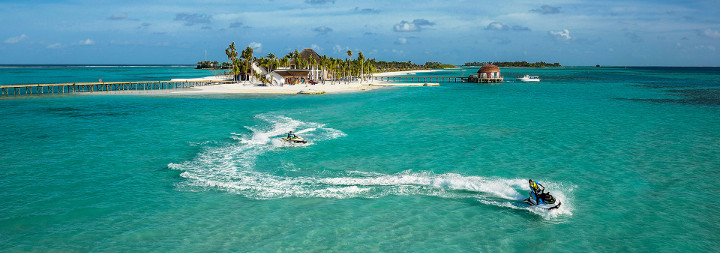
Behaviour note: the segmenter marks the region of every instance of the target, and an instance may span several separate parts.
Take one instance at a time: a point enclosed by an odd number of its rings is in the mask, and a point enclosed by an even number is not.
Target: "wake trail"
[[[378,198],[390,195],[408,196],[412,195],[431,196],[454,199],[472,198],[483,204],[515,209],[523,209],[550,219],[562,214],[572,215],[571,206],[564,192],[571,192],[573,187],[554,188],[562,185],[551,182],[543,181],[558,199],[563,202],[560,208],[551,211],[529,207],[522,202],[529,190],[526,179],[509,179],[468,176],[452,173],[438,174],[431,172],[420,172],[406,171],[395,174],[355,171],[343,171],[320,175],[291,177],[275,175],[270,173],[256,170],[255,163],[258,157],[268,152],[281,150],[288,145],[277,139],[291,130],[311,141],[309,145],[346,136],[342,131],[327,127],[323,124],[302,121],[279,115],[269,114],[261,114],[254,116],[265,123],[245,128],[251,132],[247,134],[232,133],[231,137],[237,141],[225,146],[208,148],[189,161],[169,164],[169,168],[184,171],[179,175],[186,179],[177,187],[191,191],[220,190],[254,199],[271,199],[295,197],[304,198]]]

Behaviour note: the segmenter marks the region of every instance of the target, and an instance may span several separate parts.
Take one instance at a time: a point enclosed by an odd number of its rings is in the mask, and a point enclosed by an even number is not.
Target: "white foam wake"
[[[184,171],[179,175],[187,180],[177,186],[181,188],[195,191],[210,190],[221,190],[256,199],[268,199],[294,197],[345,198],[377,198],[389,195],[412,195],[435,196],[443,198],[474,198],[484,204],[517,209],[524,209],[548,218],[563,214],[571,214],[571,206],[565,193],[573,190],[551,182],[542,181],[562,203],[561,208],[550,211],[529,207],[522,202],[529,188],[526,179],[509,179],[468,176],[453,173],[437,174],[430,172],[420,172],[406,171],[395,174],[355,171],[343,171],[307,176],[281,176],[257,170],[255,166],[256,159],[261,155],[271,151],[282,152],[283,142],[277,141],[278,137],[291,130],[311,141],[308,145],[345,136],[343,132],[318,123],[305,122],[287,117],[269,114],[260,114],[255,117],[266,123],[246,128],[252,133],[232,135],[238,141],[225,146],[208,148],[192,160],[177,164],[168,164],[169,168]]]

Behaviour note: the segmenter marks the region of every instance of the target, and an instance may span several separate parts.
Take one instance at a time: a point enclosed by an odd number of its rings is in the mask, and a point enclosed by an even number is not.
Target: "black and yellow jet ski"
[[[551,195],[550,192],[545,192],[545,187],[538,183],[537,183],[530,178],[529,183],[531,191],[529,193],[530,197],[524,200],[524,202],[531,206],[535,206],[549,210],[559,208],[561,204],[561,202]]]
[[[305,144],[308,142],[304,138],[294,135],[291,137],[285,137],[281,138],[284,142],[294,144]]]

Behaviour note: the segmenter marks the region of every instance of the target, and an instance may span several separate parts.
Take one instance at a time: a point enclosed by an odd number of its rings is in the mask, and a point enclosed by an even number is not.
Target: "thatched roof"
[[[303,51],[299,53],[299,57],[303,59],[309,60],[310,57],[316,58],[314,59],[319,62],[321,57],[319,57],[321,56],[312,49],[304,49]]]
[[[317,53],[312,49],[305,49],[298,54],[300,58],[305,60],[309,62],[310,57],[314,58],[319,64],[321,58],[318,53]],[[297,65],[294,59],[291,59],[289,63],[291,65]]]
[[[307,78],[310,71],[311,70],[307,70],[287,69],[279,69],[274,71],[275,72],[280,75],[284,78]]]
[[[487,73],[500,72],[500,68],[495,65],[491,64],[486,64],[479,69],[477,73]]]

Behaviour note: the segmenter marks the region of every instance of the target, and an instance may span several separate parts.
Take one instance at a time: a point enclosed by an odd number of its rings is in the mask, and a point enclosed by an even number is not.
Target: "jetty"
[[[227,83],[231,83],[234,81],[202,80],[184,80],[180,81],[144,81],[122,82],[98,82],[76,83],[33,84],[9,85],[0,85],[0,96],[7,96],[53,94],[88,93],[100,92],[123,91],[141,91],[189,88],[197,86],[206,86]]]
[[[391,76],[375,77],[376,80],[391,82],[414,83],[445,83],[458,82],[481,83],[502,83],[504,79],[500,72],[499,67],[491,64],[486,64],[479,69],[476,75],[471,75],[466,77],[442,76]]]
[[[468,77],[461,77],[439,76],[386,76],[382,77],[376,77],[373,79],[380,81],[392,82],[413,83],[440,83],[463,82],[468,82]]]

